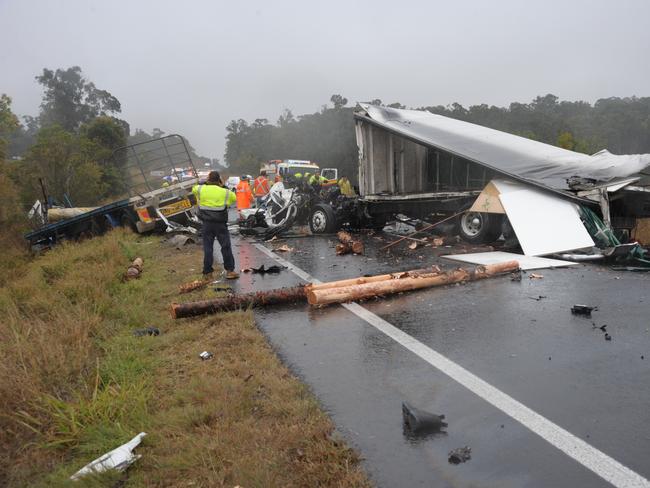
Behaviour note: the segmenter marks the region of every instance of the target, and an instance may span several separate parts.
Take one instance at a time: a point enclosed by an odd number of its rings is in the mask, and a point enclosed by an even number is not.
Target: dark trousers
[[[234,271],[235,263],[232,251],[230,237],[226,222],[212,222],[204,221],[202,229],[203,235],[203,247],[204,253],[203,274],[213,272],[213,248],[215,237],[220,244],[223,260],[225,271]]]

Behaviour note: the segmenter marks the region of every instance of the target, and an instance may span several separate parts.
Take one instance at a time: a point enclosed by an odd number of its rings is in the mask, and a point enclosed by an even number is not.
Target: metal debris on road
[[[266,268],[264,264],[257,268],[247,268],[242,270],[243,273],[262,274],[276,274],[287,268],[277,265],[273,265]]]
[[[410,433],[417,434],[435,433],[444,432],[442,429],[447,427],[448,425],[444,420],[446,415],[439,415],[431,413],[415,407],[406,402],[402,402],[402,413],[405,430]]]
[[[199,354],[199,356],[203,361],[211,359],[214,357],[214,354],[210,352],[206,351],[204,351]]]
[[[182,234],[177,234],[164,241],[164,242],[170,246],[180,250],[184,246],[191,244],[195,244],[196,240],[193,236]]]
[[[529,298],[536,301],[540,301],[545,298],[547,298],[547,296],[544,296],[540,295],[536,297],[529,296],[528,298]]]
[[[583,305],[577,304],[572,306],[571,310],[572,314],[577,315],[582,315],[587,317],[591,317],[591,312],[596,308],[585,305]]]
[[[458,464],[463,463],[471,459],[471,448],[467,446],[462,447],[454,449],[449,452],[448,462],[451,464]]]

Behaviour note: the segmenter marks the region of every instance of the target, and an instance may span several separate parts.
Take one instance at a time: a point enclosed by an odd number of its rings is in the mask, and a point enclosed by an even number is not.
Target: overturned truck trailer
[[[602,215],[604,221],[613,228],[630,234],[642,222],[650,216],[650,154],[636,155],[614,155],[605,150],[592,155],[582,154],[493,129],[423,111],[395,109],[360,103],[355,113],[356,136],[359,152],[359,177],[360,201],[365,213],[377,221],[387,220],[398,212],[419,218],[432,214],[450,214],[469,207],[486,185],[495,178],[510,179],[586,206],[591,206]],[[490,241],[501,234],[502,215],[467,211],[458,221],[458,230],[464,238],[474,241]]]

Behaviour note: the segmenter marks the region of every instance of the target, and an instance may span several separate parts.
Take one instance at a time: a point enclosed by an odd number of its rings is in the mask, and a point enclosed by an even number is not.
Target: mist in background
[[[499,1],[419,2],[347,1],[313,2],[111,1],[56,1],[0,0],[0,91],[13,97],[13,110],[20,115],[37,115],[42,92],[34,78],[45,68],[56,69],[79,65],[87,78],[122,102],[122,117],[130,123],[131,130],[156,128],[185,135],[202,155],[224,158],[226,127],[231,120],[266,118],[273,122],[286,107],[296,114],[317,112],[337,92],[352,102],[380,99],[385,103],[399,102],[410,107],[483,103],[507,106],[512,101],[528,102],[538,95],[553,93],[562,99],[594,101],[602,97],[648,96],[650,89],[650,29],[646,28],[650,12],[649,1]]]

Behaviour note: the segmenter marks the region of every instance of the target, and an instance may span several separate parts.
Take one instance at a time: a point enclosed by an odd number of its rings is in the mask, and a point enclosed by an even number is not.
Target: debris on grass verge
[[[0,486],[69,486],[71,473],[143,431],[147,432],[145,455],[124,474],[114,470],[86,475],[77,482],[81,486],[317,486],[370,486],[355,453],[333,435],[333,425],[307,389],[281,363],[251,319],[251,312],[220,314],[188,321],[181,327],[173,326],[165,305],[169,297],[177,295],[179,283],[195,280],[195,269],[202,258],[200,248],[190,245],[179,251],[151,238],[144,238],[122,229],[82,243],[63,245],[26,264],[24,274],[0,289],[0,304],[9,311],[0,326],[0,430],[12,434],[0,437]],[[139,279],[122,282],[124,268],[139,255],[149,264]],[[152,324],[161,334],[153,340],[134,334],[134,324]],[[217,297],[224,292],[206,288],[194,291],[197,298]],[[196,355],[203,350],[215,352],[212,361],[200,361]],[[176,272],[169,274],[169,263],[173,261]],[[77,262],[91,262],[94,266],[77,266]]]
[[[81,478],[91,474],[101,473],[110,470],[124,471],[137,460],[143,456],[134,454],[133,450],[140,444],[146,433],[141,432],[128,442],[122,445],[89,463],[70,477],[70,479],[75,481]]]

